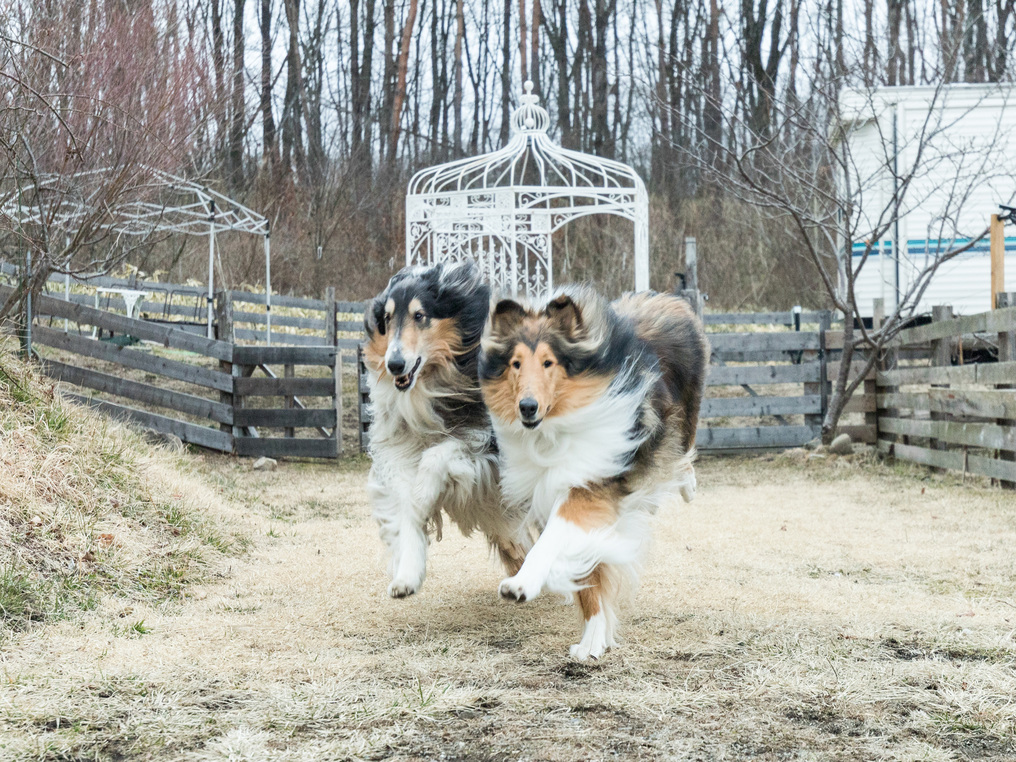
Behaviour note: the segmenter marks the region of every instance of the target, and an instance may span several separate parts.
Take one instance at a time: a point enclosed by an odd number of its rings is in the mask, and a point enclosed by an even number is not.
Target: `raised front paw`
[[[690,469],[690,472],[685,483],[681,485],[680,490],[681,495],[685,502],[690,502],[695,498],[697,490],[697,481],[694,469]]]
[[[539,591],[527,587],[524,581],[520,580],[518,576],[505,579],[501,583],[499,589],[500,596],[504,599],[521,603],[534,598],[538,595]]]

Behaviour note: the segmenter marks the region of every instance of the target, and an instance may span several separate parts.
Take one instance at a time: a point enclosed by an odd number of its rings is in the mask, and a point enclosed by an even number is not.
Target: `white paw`
[[[415,594],[418,590],[421,583],[419,582],[402,581],[396,580],[391,583],[388,588],[388,595],[393,598],[404,598]]]
[[[502,598],[520,603],[536,598],[540,591],[536,586],[528,585],[517,575],[502,581],[499,588],[499,593]]]
[[[590,659],[600,659],[605,651],[614,641],[605,617],[602,611],[586,621],[580,642],[570,647],[569,653],[572,658],[578,661],[586,661]]]
[[[587,642],[584,637],[581,642],[570,647],[569,652],[570,657],[575,660],[580,662],[584,662],[590,659],[599,660],[607,649],[607,645],[605,641],[601,641],[596,643]]]

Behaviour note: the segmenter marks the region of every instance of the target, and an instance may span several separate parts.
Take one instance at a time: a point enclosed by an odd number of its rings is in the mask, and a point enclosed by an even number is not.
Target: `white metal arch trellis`
[[[214,263],[216,254],[215,241],[217,233],[236,231],[263,236],[265,258],[267,343],[271,345],[271,267],[270,226],[266,218],[227,196],[199,183],[151,167],[141,167],[138,172],[144,177],[130,188],[130,194],[119,200],[114,208],[106,210],[107,221],[95,226],[121,235],[144,236],[160,233],[170,233],[207,236],[209,240],[207,310],[207,337],[213,338]],[[99,169],[62,176],[43,177],[35,184],[17,189],[0,203],[0,213],[21,224],[48,224],[70,232],[75,230],[96,211],[101,203],[103,178],[116,170]],[[35,198],[35,202],[25,205],[25,196]]]
[[[553,289],[552,234],[574,219],[591,214],[612,214],[634,222],[635,290],[649,288],[648,196],[643,181],[631,167],[619,162],[565,149],[554,143],[547,134],[550,124],[549,113],[539,105],[539,97],[532,93],[533,83],[527,81],[519,106],[512,115],[513,137],[502,150],[444,164],[419,171],[409,182],[406,204],[406,264],[433,264],[441,261],[474,258],[495,290],[541,298]]]

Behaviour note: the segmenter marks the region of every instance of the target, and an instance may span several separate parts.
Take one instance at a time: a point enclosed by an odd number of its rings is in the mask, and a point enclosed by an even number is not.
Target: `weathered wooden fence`
[[[905,330],[895,338],[881,370],[877,373],[879,450],[896,458],[938,468],[991,477],[1009,489],[1016,488],[1016,306],[954,319],[948,307],[936,308],[934,322]],[[997,346],[997,361],[954,365],[964,359],[963,344],[974,337]],[[900,360],[900,352],[930,342],[931,362]]]
[[[52,378],[117,398],[113,400],[71,393],[73,399],[153,430],[175,435],[183,441],[211,449],[243,455],[336,457],[342,453],[341,428],[342,355],[338,346],[241,346],[233,341],[230,297],[223,293],[216,306],[218,339],[209,339],[174,324],[135,319],[53,296],[40,296],[35,303],[34,343],[52,349],[44,359],[43,370]],[[7,298],[11,287],[0,286],[0,299]],[[84,357],[94,366],[85,368]],[[123,399],[142,406],[123,404]]]

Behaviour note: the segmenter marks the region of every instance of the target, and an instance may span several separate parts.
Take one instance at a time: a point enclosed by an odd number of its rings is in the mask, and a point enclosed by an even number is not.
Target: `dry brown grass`
[[[575,610],[548,598],[518,607],[496,599],[498,573],[479,538],[465,539],[452,530],[432,550],[429,577],[420,595],[402,602],[387,599],[380,546],[364,495],[365,463],[284,464],[275,473],[251,473],[246,462],[216,457],[191,461],[213,495],[243,509],[260,539],[251,555],[233,562],[227,578],[195,589],[183,605],[170,608],[140,603],[134,609],[152,631],[139,637],[122,634],[104,609],[21,636],[4,654],[0,703],[0,757],[16,759],[164,758],[196,760],[453,759],[935,760],[1012,758],[1016,692],[1015,507],[1011,495],[913,469],[839,460],[796,465],[789,459],[705,459],[700,465],[700,498],[658,516],[656,539],[639,596],[625,618],[621,648],[593,667],[571,663],[565,656],[578,631]]]
[[[105,595],[116,597],[123,608],[136,601],[163,603],[179,596],[188,581],[202,578],[223,552],[243,545],[226,522],[213,522],[193,500],[193,480],[180,475],[172,455],[148,444],[137,434],[90,411],[62,402],[52,387],[12,354],[11,342],[0,339],[0,648],[14,634],[40,621],[72,615],[75,610],[101,607]],[[129,619],[124,626],[135,626],[141,619]]]

